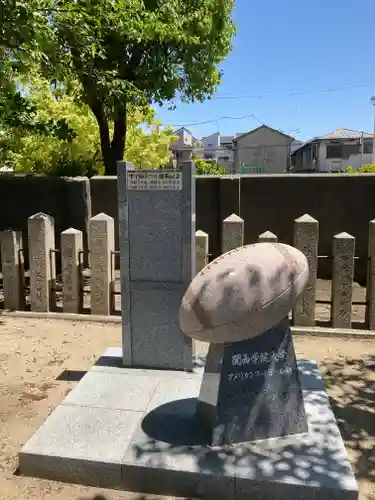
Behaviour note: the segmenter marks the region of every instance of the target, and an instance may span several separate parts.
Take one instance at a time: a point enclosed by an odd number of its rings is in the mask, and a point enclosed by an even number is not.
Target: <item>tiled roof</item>
[[[362,133],[364,138],[371,138],[374,136],[370,133],[368,133],[349,129],[343,128],[339,128],[323,136],[317,137],[315,139],[325,140],[336,139],[358,139],[362,137]]]
[[[298,140],[296,140],[292,142],[291,147],[291,151],[290,149],[291,154],[295,151],[301,148],[301,147],[306,143]]]
[[[291,153],[293,154],[297,151],[301,149],[306,145],[316,142],[327,140],[332,140],[359,139],[362,137],[365,139],[372,139],[374,134],[370,133],[343,128],[339,128],[325,135],[315,137],[310,140],[305,142],[300,145],[295,145],[294,148],[292,144],[292,149]]]

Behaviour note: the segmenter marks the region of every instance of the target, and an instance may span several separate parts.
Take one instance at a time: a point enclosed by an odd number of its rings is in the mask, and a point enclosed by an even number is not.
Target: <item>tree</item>
[[[68,86],[71,80],[79,80],[82,92],[76,96],[89,106],[95,117],[99,128],[101,150],[106,174],[116,174],[116,162],[124,157],[127,115],[131,106],[139,107],[172,100],[177,97],[186,101],[203,100],[214,92],[220,80],[219,63],[229,54],[234,27],[230,17],[234,0],[131,0],[54,0],[49,16],[48,43],[43,39],[39,49],[43,52],[42,65],[44,73]]]
[[[156,168],[168,165],[171,158],[171,151],[170,147],[172,142],[179,138],[174,136],[172,128],[168,127],[161,128],[161,122],[155,119],[155,113],[154,109],[150,107],[142,108],[141,110],[130,107],[127,116],[127,129],[126,140],[125,159],[131,162],[136,166],[140,168]]]
[[[38,63],[43,56],[40,50],[48,36],[49,29],[48,14],[51,4],[49,0],[0,0],[0,125],[2,132],[2,144],[7,141],[6,132],[11,130],[13,135],[33,131],[46,135],[50,134],[56,136],[67,137],[73,133],[64,121],[55,123],[49,117],[42,121],[38,120],[35,106],[30,101],[20,90],[19,74],[28,73]]]
[[[2,158],[3,163],[8,159],[16,171],[72,176],[77,175],[86,175],[90,176],[104,173],[103,161],[101,156],[99,132],[95,118],[87,104],[75,101],[74,97],[58,89],[53,89],[48,81],[32,74],[32,78],[23,78],[23,83],[25,108],[24,126],[20,126],[20,118],[17,114],[16,124],[12,122],[9,117],[3,123],[3,133],[0,137],[0,148],[7,156]],[[141,167],[155,168],[167,164],[170,158],[170,142],[175,139],[171,127],[161,129],[160,123],[155,120],[155,111],[151,108],[146,108],[140,111],[131,107],[127,115],[128,143],[126,159]],[[71,81],[71,88],[75,90],[76,86]]]
[[[30,79],[23,79],[23,93],[27,93],[25,100],[33,113],[32,117],[38,126],[22,127],[12,127],[10,131],[13,137],[17,138],[9,155],[11,163],[16,171],[62,175],[94,175],[103,172],[97,125],[93,116],[88,106],[75,102],[73,97],[68,95],[54,92],[49,81],[33,75]],[[46,124],[44,128],[40,132],[41,124]]]

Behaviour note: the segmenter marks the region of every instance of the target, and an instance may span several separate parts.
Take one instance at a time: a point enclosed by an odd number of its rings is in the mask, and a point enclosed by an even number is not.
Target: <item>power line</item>
[[[190,126],[201,125],[216,122],[223,120],[241,120],[251,118],[253,118],[261,124],[265,123],[261,121],[256,115],[252,114],[250,115],[241,116],[239,117],[223,116],[208,120],[200,122],[196,122],[185,124],[173,124],[170,126],[175,127],[186,127]]]
[[[211,151],[230,152],[238,151],[255,149],[262,148],[266,149],[271,148],[281,148],[281,147],[289,149],[291,147],[284,143],[278,143],[280,144],[274,143],[276,144],[267,144],[261,145],[263,144],[249,146],[235,147],[231,147],[227,148],[223,146],[204,148],[197,148],[193,147],[189,148],[171,148],[175,151],[185,151],[190,150],[194,153],[195,152],[202,152],[206,151],[207,152]]]
[[[272,97],[281,97],[286,96],[290,97],[315,93],[322,93],[327,92],[329,93],[341,91],[358,88],[362,88],[371,86],[375,85],[375,80],[364,83],[327,88],[311,89],[303,91],[282,92],[282,93],[274,92],[276,93],[254,94],[240,94],[219,96],[212,96],[210,100],[236,99],[240,99],[244,98],[249,99],[262,99]]]

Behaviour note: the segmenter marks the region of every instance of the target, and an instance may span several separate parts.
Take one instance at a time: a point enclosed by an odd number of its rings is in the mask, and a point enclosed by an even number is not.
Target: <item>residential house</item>
[[[236,173],[256,173],[279,174],[289,171],[291,147],[294,141],[294,138],[278,130],[272,128],[266,125],[263,125],[253,130],[237,136],[233,139],[234,149],[234,169]]]
[[[218,157],[220,148],[220,132],[215,133],[201,139],[201,142],[203,146],[203,150],[201,156],[204,160],[217,162]]]
[[[292,168],[293,172],[341,172],[346,170],[350,166],[357,170],[362,165],[372,162],[373,140],[373,134],[343,128],[339,128],[334,131],[326,135],[320,137],[316,137],[306,142],[292,152],[291,158]]]
[[[184,161],[187,161],[191,159],[193,153],[193,149],[197,141],[189,130],[184,127],[182,127],[172,133],[179,138],[171,144],[172,158],[172,162],[173,166],[177,165]]]
[[[217,163],[226,169],[229,173],[233,173],[233,158],[234,160],[233,142],[234,136],[221,136],[219,132],[215,133],[201,139],[201,143],[203,144],[203,151],[199,156],[208,162],[213,162]]]

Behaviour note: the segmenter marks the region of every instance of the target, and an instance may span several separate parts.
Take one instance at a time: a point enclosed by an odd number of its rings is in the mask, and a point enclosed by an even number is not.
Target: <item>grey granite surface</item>
[[[123,321],[123,361],[126,366],[188,370],[192,370],[192,343],[182,334],[177,320],[181,299],[195,272],[195,194],[192,162],[186,162],[181,169],[170,172],[183,177],[177,189],[160,189],[156,184],[150,189],[132,189],[128,175],[135,174],[126,170],[124,163],[118,165],[118,199],[121,277],[121,306]],[[150,179],[156,175],[163,175],[169,171],[142,170],[141,174]],[[161,292],[169,286],[175,286],[174,297],[168,292]],[[167,317],[176,318],[176,321],[167,321]]]
[[[24,446],[19,455],[21,474],[96,486],[187,497],[234,500],[321,500],[358,500],[358,489],[316,362],[299,360],[298,367],[308,424],[308,433],[250,443],[213,447],[209,445],[210,435],[195,416],[196,404],[202,378],[202,367],[191,373],[157,370],[140,370],[121,367],[122,349],[110,348],[98,361],[92,371],[85,375],[75,388]],[[105,386],[115,385],[119,390],[106,393]],[[114,377],[124,380],[122,386]]]

